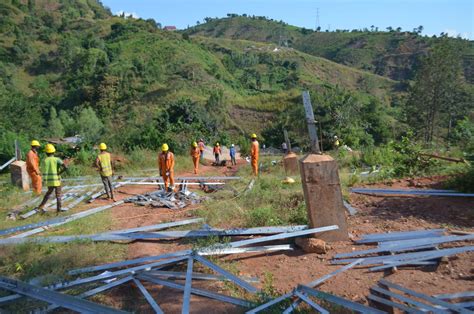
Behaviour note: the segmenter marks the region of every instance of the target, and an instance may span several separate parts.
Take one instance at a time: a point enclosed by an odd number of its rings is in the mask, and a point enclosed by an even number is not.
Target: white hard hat
[[[339,137],[335,135],[334,138],[338,138]]]
[[[231,143],[231,147],[234,147],[236,145],[232,144]]]

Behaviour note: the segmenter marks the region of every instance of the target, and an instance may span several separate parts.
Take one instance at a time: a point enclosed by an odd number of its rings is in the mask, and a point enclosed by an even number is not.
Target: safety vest
[[[106,177],[112,176],[112,168],[111,164],[110,155],[109,153],[102,153],[98,155],[101,167],[101,171],[100,172],[101,176]]]
[[[61,160],[59,158],[52,156],[48,157],[44,160],[44,165],[43,178],[45,182],[48,187],[57,187],[61,186],[61,180],[58,171],[58,164],[61,164]]]

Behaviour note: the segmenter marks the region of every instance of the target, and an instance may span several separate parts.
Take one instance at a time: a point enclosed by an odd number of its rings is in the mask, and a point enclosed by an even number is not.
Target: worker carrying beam
[[[40,159],[38,153],[40,147],[40,143],[36,140],[32,140],[31,144],[31,148],[26,157],[26,163],[27,171],[31,179],[32,184],[33,188],[33,192],[37,195],[40,195],[42,190],[42,179],[40,169]]]
[[[53,191],[55,192],[57,203],[57,213],[61,212],[61,179],[60,174],[66,170],[66,166],[60,158],[53,156],[56,151],[55,147],[51,144],[47,144],[45,147],[45,151],[47,155],[43,162],[43,177],[48,189],[41,203],[38,208],[38,210],[41,214],[44,213],[44,207],[49,198]]]
[[[104,143],[100,143],[99,146],[100,153],[98,155],[96,159],[96,165],[99,170],[101,178],[108,200],[112,199],[115,203],[115,200],[113,192],[112,181],[113,171],[111,161],[111,154],[106,151],[108,146]]]
[[[159,170],[164,182],[164,189],[167,191],[174,191],[175,186],[174,185],[174,167],[175,163],[174,154],[169,151],[169,147],[166,143],[162,145],[162,152],[159,156],[158,161]]]
[[[199,161],[200,157],[200,150],[198,146],[197,142],[193,142],[191,146],[190,153],[191,156],[193,161],[194,167],[194,174],[198,174]]]
[[[251,164],[254,177],[258,175],[258,170],[259,150],[259,144],[257,140],[257,136],[255,133],[251,135],[251,139],[252,143],[251,144],[251,149],[250,153],[251,157]]]
[[[217,167],[220,163],[221,148],[219,143],[217,142],[214,147],[213,150],[213,151],[215,158],[215,165],[217,165]]]

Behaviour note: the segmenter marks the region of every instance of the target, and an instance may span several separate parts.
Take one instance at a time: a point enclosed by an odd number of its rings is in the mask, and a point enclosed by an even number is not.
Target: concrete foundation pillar
[[[288,175],[295,175],[299,173],[298,164],[298,159],[296,154],[292,152],[289,152],[283,159],[283,166],[284,164],[285,173]]]
[[[26,162],[22,161],[14,161],[10,166],[11,180],[12,184],[21,188],[25,191],[28,191],[30,188],[29,181],[29,177],[26,168]]]
[[[341,241],[348,240],[348,233],[344,207],[343,202],[337,163],[333,158],[327,155],[309,154],[302,158],[299,162],[301,176],[303,188],[308,215],[310,228],[321,227],[331,225],[338,225],[340,229],[333,231],[325,232],[316,236],[318,238],[328,242]]]

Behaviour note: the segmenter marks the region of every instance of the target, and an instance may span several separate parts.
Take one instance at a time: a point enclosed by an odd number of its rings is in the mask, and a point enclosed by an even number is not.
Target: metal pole
[[[291,143],[289,139],[288,133],[286,129],[283,130],[284,134],[284,138],[287,145],[287,147],[288,153],[292,151],[291,147]]]
[[[308,91],[304,91],[302,95],[306,116],[306,120],[308,125],[308,129],[311,143],[311,153],[317,154],[321,154],[321,151],[319,147],[319,143],[317,133],[316,122],[314,118],[314,114],[313,109],[311,103],[310,96]]]
[[[15,156],[16,160],[21,160],[21,153],[19,144],[18,140],[15,140]]]

